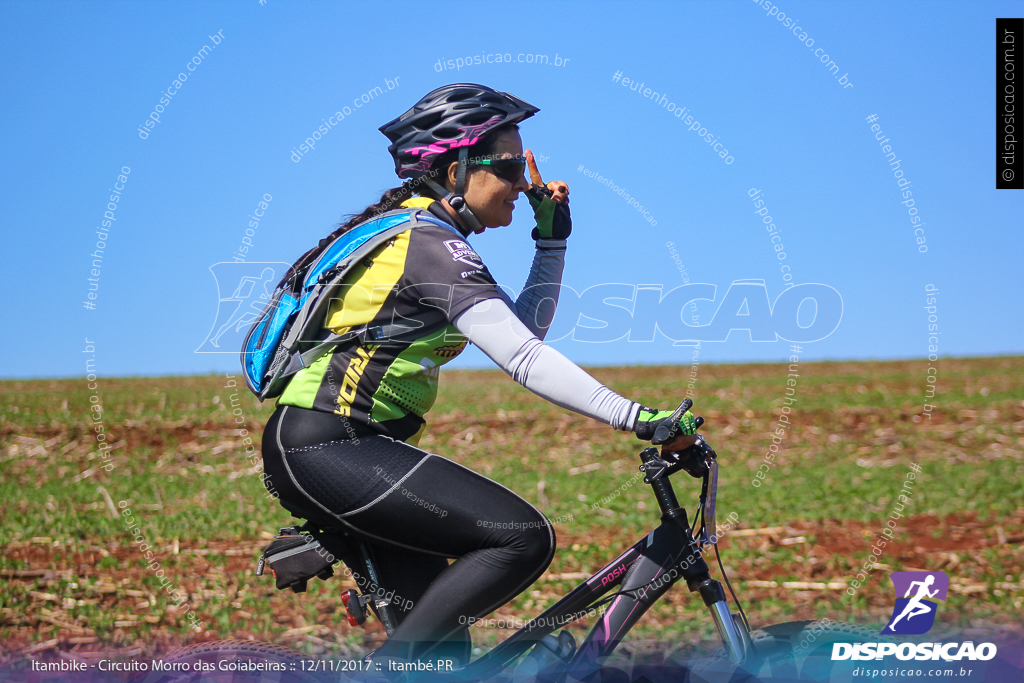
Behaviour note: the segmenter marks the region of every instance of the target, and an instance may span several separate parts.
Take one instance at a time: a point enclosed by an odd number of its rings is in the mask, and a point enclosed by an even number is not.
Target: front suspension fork
[[[719,581],[708,578],[699,584],[698,589],[705,604],[709,609],[721,639],[725,648],[728,659],[735,664],[743,664],[753,647],[747,628],[739,613],[730,613],[724,592]]]
[[[683,574],[690,592],[699,592],[704,603],[709,609],[717,630],[725,648],[728,659],[735,664],[742,664],[754,648],[746,625],[740,613],[731,613],[721,583],[709,577],[707,564],[703,560],[701,551],[698,547],[694,553],[696,559]],[[681,507],[667,512],[663,517],[672,519],[681,526],[692,549],[694,545],[685,512]]]

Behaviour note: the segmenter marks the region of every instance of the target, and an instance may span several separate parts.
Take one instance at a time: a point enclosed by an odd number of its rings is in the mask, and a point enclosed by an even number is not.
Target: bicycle
[[[849,669],[849,663],[831,661],[831,643],[881,639],[879,634],[862,627],[825,620],[789,622],[752,631],[718,555],[716,516],[718,473],[718,455],[699,434],[694,445],[680,452],[661,452],[654,446],[639,452],[645,484],[650,485],[657,502],[661,524],[497,646],[463,667],[438,670],[435,662],[409,676],[419,682],[509,680],[508,668],[522,657],[511,676],[513,683],[561,683],[568,680],[593,681],[629,681],[628,674],[602,666],[625,636],[659,598],[681,581],[700,597],[709,610],[724,647],[694,663],[689,669],[690,681],[720,681],[780,677],[789,680],[835,680],[842,672],[833,669],[833,664]],[[319,680],[326,674],[335,677],[381,670],[371,656],[342,667],[310,658],[283,647],[243,641],[225,641],[188,647],[163,660],[173,662],[223,661],[227,658],[289,662],[282,672]],[[389,638],[396,622],[388,600],[350,590],[342,597],[352,625],[365,623],[367,605],[379,616]],[[682,471],[702,481],[694,528],[677,498],[669,477]],[[553,636],[555,630],[601,607],[607,607],[578,648],[569,630]],[[731,612],[721,583],[711,577],[703,554],[711,546],[738,612]],[[362,568],[375,583],[377,576],[369,546],[359,543]],[[279,578],[278,587],[305,590],[305,579]],[[688,398],[675,411],[673,425],[693,406]],[[668,442],[674,434],[656,434],[651,443]],[[335,541],[356,542],[334,529]],[[322,528],[317,538],[327,539]],[[704,420],[696,417],[698,428]],[[310,569],[308,579],[317,573]]]

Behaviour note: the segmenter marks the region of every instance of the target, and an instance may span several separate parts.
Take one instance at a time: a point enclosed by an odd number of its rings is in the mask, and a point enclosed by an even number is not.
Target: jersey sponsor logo
[[[482,260],[472,248],[464,241],[455,239],[451,240],[447,240],[443,243],[452,255],[452,260],[464,263],[474,268],[478,268],[482,266]]]
[[[440,346],[433,350],[434,355],[443,358],[453,358],[462,352],[462,351],[466,346],[468,342],[464,341],[459,344],[453,345]]]
[[[338,408],[333,412],[346,417],[351,415],[351,405],[356,397],[359,383],[365,371],[367,365],[380,345],[369,345],[357,347],[356,356],[351,358],[342,382],[337,399]]]

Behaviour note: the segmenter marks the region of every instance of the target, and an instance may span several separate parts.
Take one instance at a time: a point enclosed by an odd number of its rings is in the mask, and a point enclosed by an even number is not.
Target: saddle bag
[[[315,577],[325,580],[334,575],[333,563],[341,559],[322,545],[306,527],[287,527],[282,528],[274,540],[265,547],[257,562],[256,575],[260,577],[268,566],[276,580],[276,589],[283,590],[289,588],[296,593],[306,592],[308,580]]]

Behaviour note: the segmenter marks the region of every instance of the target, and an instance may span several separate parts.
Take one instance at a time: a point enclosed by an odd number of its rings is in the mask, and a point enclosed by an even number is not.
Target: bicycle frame
[[[684,579],[690,592],[698,592],[710,610],[729,658],[736,663],[742,662],[751,646],[748,631],[739,616],[730,613],[721,584],[711,578],[684,509],[680,507],[669,481],[670,471],[651,478],[656,466],[668,464],[659,457],[657,448],[647,448],[640,454],[649,477],[644,480],[652,486],[660,508],[662,523],[643,538],[514,634],[470,664],[443,675],[444,680],[458,679],[481,680],[500,672],[545,636],[578,618],[596,601],[615,587],[620,587],[613,599],[560,674],[558,680],[564,680],[567,674],[578,680],[600,667],[603,659],[611,654],[626,634],[659,599],[680,579]],[[709,503],[701,501],[710,510],[713,521],[714,493],[712,489]],[[717,464],[712,464],[710,475],[716,480]],[[429,672],[419,679],[425,681],[435,678]],[[715,533],[713,529],[703,535],[703,541]],[[703,482],[707,494],[708,476]]]

